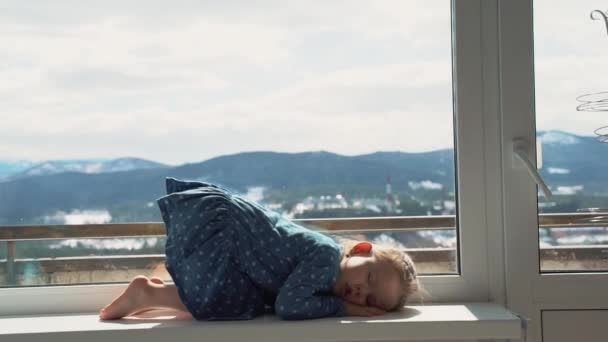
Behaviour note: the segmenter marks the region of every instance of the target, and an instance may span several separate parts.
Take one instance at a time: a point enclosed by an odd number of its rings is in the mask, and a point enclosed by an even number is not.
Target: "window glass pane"
[[[187,4],[95,1],[84,4],[62,1],[37,2],[9,1],[0,13],[0,38],[7,43],[0,47],[0,96],[2,100],[0,134],[0,233],[17,225],[107,224],[162,221],[155,200],[164,194],[164,177],[215,182],[294,219],[425,216],[453,216],[447,224],[420,220],[405,232],[396,224],[340,233],[356,238],[395,242],[410,250],[422,273],[456,273],[455,190],[450,1],[382,1],[302,1],[288,7],[279,2],[191,2]],[[127,281],[135,272],[165,276],[162,269],[163,237],[76,239],[1,241],[0,245],[0,286]],[[19,237],[28,239],[29,228],[20,226]],[[312,229],[329,229],[306,221]]]
[[[605,1],[563,1],[535,0],[534,8],[537,137],[542,156],[541,175],[547,182],[554,195],[550,201],[539,194],[541,270],[547,272],[608,270],[608,179],[605,174],[608,163],[608,116],[608,86],[605,75],[608,75],[608,6]]]

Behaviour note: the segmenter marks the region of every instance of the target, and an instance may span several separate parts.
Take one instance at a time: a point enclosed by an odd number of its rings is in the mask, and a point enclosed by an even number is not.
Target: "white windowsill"
[[[376,318],[361,318],[347,317],[300,321],[282,321],[273,316],[266,316],[250,321],[200,322],[189,319],[180,319],[169,313],[165,316],[151,318],[133,318],[107,322],[99,321],[96,314],[67,314],[57,315],[0,317],[0,340],[8,342],[17,341],[60,341],[64,342],[79,341],[95,342],[102,341],[144,340],[148,342],[163,341],[245,341],[249,342],[262,341],[372,341],[447,340],[512,339],[519,339],[522,334],[520,319],[502,306],[488,303],[468,303],[464,304],[409,306],[402,312],[392,313]]]

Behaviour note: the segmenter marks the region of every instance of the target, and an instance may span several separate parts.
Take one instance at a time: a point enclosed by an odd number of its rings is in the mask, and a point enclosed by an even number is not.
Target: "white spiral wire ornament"
[[[599,92],[597,93],[581,95],[575,99],[580,103],[576,108],[577,111],[592,112],[603,112],[608,111],[608,92]],[[608,9],[605,13],[600,10],[593,10],[590,14],[590,18],[593,20],[603,20],[606,28],[606,33],[608,36]],[[595,129],[594,132],[597,136],[597,140],[603,143],[608,141],[608,125]]]
[[[608,11],[605,12],[605,13],[600,10],[595,10],[590,13],[591,20],[603,20],[606,28],[606,32],[608,36]]]

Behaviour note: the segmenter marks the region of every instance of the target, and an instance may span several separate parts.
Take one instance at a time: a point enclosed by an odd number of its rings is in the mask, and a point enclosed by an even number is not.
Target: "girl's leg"
[[[183,304],[180,299],[175,285],[170,285],[158,284],[143,276],[137,276],[131,282],[122,294],[116,298],[108,305],[101,310],[99,315],[102,320],[120,319],[120,318],[131,315],[141,310],[165,308],[189,312]]]

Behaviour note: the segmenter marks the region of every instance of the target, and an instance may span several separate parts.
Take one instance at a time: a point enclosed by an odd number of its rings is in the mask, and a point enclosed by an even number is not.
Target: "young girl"
[[[408,255],[394,247],[373,245],[368,242],[344,241],[340,243],[325,235],[302,227],[278,214],[215,185],[166,178],[167,194],[158,201],[167,234],[166,249],[166,267],[176,285],[165,284],[158,278],[136,277],[122,294],[100,311],[100,319],[117,319],[151,309],[166,308],[187,311],[197,320],[229,320],[250,319],[263,314],[269,306],[282,319],[307,319],[332,316],[372,316],[399,309],[418,285],[415,268]]]

